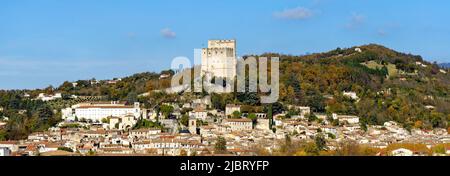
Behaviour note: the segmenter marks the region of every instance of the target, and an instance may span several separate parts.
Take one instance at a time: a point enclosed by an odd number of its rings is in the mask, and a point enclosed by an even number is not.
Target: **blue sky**
[[[179,56],[193,57],[193,49],[204,47],[208,39],[222,39],[233,38],[238,40],[238,54],[258,54],[266,52],[277,52],[287,54],[300,54],[326,51],[340,47],[347,47],[372,43],[381,44],[399,51],[421,55],[428,61],[450,62],[450,10],[450,1],[442,0],[427,1],[419,0],[260,0],[197,0],[193,1],[179,0],[58,0],[1,0],[0,5],[0,89],[42,88],[51,84],[56,86],[67,80],[71,81],[94,78],[103,79],[126,76],[134,73],[148,71],[158,71],[169,68],[172,58]]]

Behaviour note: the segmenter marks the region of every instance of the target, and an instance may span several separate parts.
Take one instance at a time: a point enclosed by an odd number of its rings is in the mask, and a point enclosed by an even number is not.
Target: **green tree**
[[[66,147],[58,147],[57,151],[58,150],[70,152],[72,152],[74,151],[70,148]]]
[[[250,113],[247,118],[252,120],[252,121],[254,125],[257,121],[257,118],[256,114],[252,113]]]
[[[318,120],[318,118],[315,114],[311,113],[307,115],[308,122],[313,122],[317,120]]]
[[[303,150],[309,155],[319,155],[319,153],[320,151],[315,143],[310,142],[305,145]]]
[[[232,114],[232,118],[236,118],[235,119],[241,118],[241,114],[242,116],[241,112],[237,111],[234,111]]]
[[[226,138],[224,138],[220,136],[219,136],[216,141],[215,146],[215,153],[222,154],[226,152],[227,151],[226,144],[227,143],[225,139]]]
[[[3,130],[0,130],[0,141],[3,141],[7,139],[7,132]]]
[[[167,117],[165,118],[169,117],[169,116],[174,110],[173,106],[167,105],[162,105],[160,108],[161,113],[165,116],[163,117]]]
[[[188,126],[189,120],[189,116],[187,115],[183,115],[180,120],[180,123],[185,126]]]
[[[326,140],[324,136],[321,134],[317,134],[314,139],[315,143],[315,146],[316,144],[318,150],[321,151],[326,149],[327,148],[326,144]]]
[[[109,118],[104,118],[100,121],[103,123],[109,123]]]

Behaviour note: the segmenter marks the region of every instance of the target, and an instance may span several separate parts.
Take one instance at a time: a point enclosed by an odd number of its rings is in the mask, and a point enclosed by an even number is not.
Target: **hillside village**
[[[384,60],[380,62],[359,59],[375,57],[366,53],[367,47],[356,47],[344,50],[338,49],[329,53],[307,56],[300,62],[289,56],[284,56],[281,67],[289,66],[286,70],[282,70],[280,102],[272,104],[259,104],[257,94],[223,94],[205,93],[193,94],[188,92],[174,93],[166,93],[170,79],[175,73],[171,71],[165,71],[160,74],[150,74],[145,81],[135,78],[120,78],[98,81],[94,79],[80,82],[67,82],[58,88],[30,91],[19,91],[23,106],[12,112],[10,103],[1,103],[0,129],[15,130],[13,115],[34,118],[45,124],[28,134],[21,131],[8,136],[8,140],[0,141],[0,156],[181,156],[221,156],[225,155],[246,156],[271,155],[367,155],[390,156],[441,156],[450,155],[450,139],[448,124],[450,117],[448,113],[448,85],[444,86],[449,77],[446,69],[434,69],[433,65],[419,60],[399,66]],[[296,70],[303,63],[313,62],[307,57],[314,57],[319,62],[345,62],[349,65],[367,72],[349,82],[347,88],[339,76],[328,78],[337,82],[316,80],[311,78],[293,79],[293,74],[312,75]],[[230,57],[236,59],[235,40],[213,40],[208,42],[209,46],[203,50],[201,70],[203,75],[235,76],[235,70],[228,67]],[[396,97],[405,94],[402,83],[409,87],[414,86],[408,81],[427,82],[437,78],[442,79],[439,89],[420,92],[411,92],[409,97]],[[423,104],[411,102],[409,98],[422,97]],[[335,66],[326,67],[340,73],[347,72]],[[430,80],[428,74],[418,70],[430,70],[435,77]],[[136,85],[132,88],[123,88],[130,85],[125,83],[131,80]],[[317,83],[315,84],[300,85],[299,81]],[[320,96],[313,86],[319,86]],[[96,91],[107,93],[103,94],[88,93]],[[354,56],[358,66],[352,65]],[[311,77],[320,77],[318,72]],[[103,86],[114,86],[110,90]],[[31,113],[36,109],[38,116]],[[419,75],[425,77],[419,81]],[[220,57],[213,57],[215,52]]]
[[[227,105],[225,112],[209,108],[211,103],[200,101],[195,101],[181,105],[174,102],[166,102],[167,106],[174,107],[170,114],[174,118],[156,118],[165,116],[160,112],[136,106],[128,106],[119,102],[79,104],[65,110],[63,121],[43,132],[36,132],[29,135],[27,139],[16,141],[1,141],[0,145],[3,155],[37,156],[58,155],[70,156],[75,155],[140,155],[173,156],[186,155],[190,156],[211,155],[234,155],[243,156],[266,155],[275,155],[285,143],[288,137],[291,142],[314,141],[316,136],[322,135],[326,141],[326,150],[336,150],[340,142],[348,140],[358,141],[359,145],[369,146],[377,150],[377,155],[449,155],[450,149],[447,145],[443,153],[433,153],[431,149],[440,144],[449,144],[450,136],[446,129],[436,129],[428,131],[415,129],[409,132],[394,122],[387,122],[383,125],[377,126],[367,126],[367,132],[362,131],[358,116],[332,114],[331,117],[324,114],[311,114],[309,107],[291,106],[290,110],[297,113],[289,119],[285,118],[287,111],[273,116],[273,121],[269,119],[265,113],[255,114],[249,114],[241,113],[239,105]],[[423,144],[430,150],[423,149],[417,150],[403,148],[399,148],[383,152],[389,145],[398,143]],[[138,128],[133,128],[140,121],[146,121],[161,124],[161,126]],[[188,112],[189,116],[187,125],[178,123],[182,118],[181,111],[186,108],[193,109]],[[218,140],[222,136],[225,140],[226,152],[217,150]],[[78,120],[73,118],[78,116]]]

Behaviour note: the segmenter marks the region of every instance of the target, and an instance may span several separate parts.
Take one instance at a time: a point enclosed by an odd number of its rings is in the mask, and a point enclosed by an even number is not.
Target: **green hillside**
[[[358,115],[361,119],[362,125],[373,124],[382,124],[387,121],[393,120],[402,123],[407,129],[416,128],[430,129],[435,128],[447,128],[450,120],[450,75],[440,70],[439,66],[425,61],[419,56],[397,52],[382,46],[373,44],[345,49],[338,48],[332,51],[302,56],[297,56],[268,53],[256,57],[266,57],[275,56],[280,57],[280,101],[269,107],[261,104],[256,93],[211,94],[213,108],[222,109],[229,103],[241,104],[246,105],[245,111],[269,112],[275,114],[287,110],[286,104],[310,106],[315,113],[332,113]],[[206,95],[205,91],[199,94],[189,93],[173,95],[153,91],[170,87],[170,78],[161,79],[159,75],[166,74],[174,75],[173,71],[165,71],[161,73],[141,73],[117,80],[113,83],[107,81],[85,80],[76,81],[77,85],[67,82],[56,88],[50,87],[40,90],[28,90],[0,91],[0,105],[2,109],[0,117],[9,117],[8,124],[0,132],[0,140],[25,138],[31,132],[43,130],[53,125],[60,120],[59,109],[81,101],[112,100],[121,100],[129,102],[139,101],[147,107],[157,107],[158,103],[172,101],[185,102]],[[46,93],[63,92],[64,99],[51,102],[34,101],[23,96],[25,92],[33,97],[42,92]],[[360,100],[353,100],[342,95],[344,91],[349,92],[356,92]],[[89,97],[85,99],[71,99],[69,95],[75,95]],[[138,96],[150,92],[147,97]]]

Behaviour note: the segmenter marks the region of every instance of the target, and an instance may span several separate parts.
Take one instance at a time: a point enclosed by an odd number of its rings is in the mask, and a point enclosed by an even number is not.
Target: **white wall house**
[[[40,93],[36,99],[38,100],[47,101],[51,101],[53,100],[60,99],[62,98],[62,94],[60,93],[56,93],[53,95],[47,95],[44,93]]]
[[[232,131],[241,131],[252,130],[253,128],[253,123],[251,119],[226,119],[223,124],[230,127]]]
[[[197,119],[206,120],[207,118],[207,111],[202,108],[198,108],[194,110],[190,112],[189,111],[189,116],[194,118]]]
[[[0,147],[0,156],[11,156],[11,150],[9,148],[5,147]]]
[[[153,135],[159,134],[161,133],[161,129],[155,128],[152,128],[148,129],[143,129],[131,130],[129,133],[129,137],[134,138],[149,138]]]
[[[83,119],[95,121],[100,121],[105,118],[112,116],[116,117],[120,117],[128,115],[133,115],[136,119],[140,117],[141,113],[140,107],[138,102],[136,102],[130,106],[123,103],[113,102],[110,103],[83,103],[75,105],[70,108],[63,109],[62,112],[63,116],[62,118],[66,120],[75,120],[75,116],[79,120]]]
[[[261,130],[271,130],[270,127],[270,119],[258,119],[255,128]]]
[[[352,91],[348,92],[344,91],[343,94],[345,96],[350,98],[354,100],[359,100],[359,98],[356,93],[357,92],[350,92]]]
[[[394,156],[413,156],[413,151],[412,151],[408,149],[402,148],[401,148],[391,151],[391,155]]]
[[[338,119],[340,123],[342,123],[346,122],[350,124],[358,124],[359,122],[359,118],[358,116],[348,115],[338,115],[334,113],[332,115],[333,120],[334,119]]]
[[[225,115],[228,116],[230,115],[230,117],[233,113],[234,112],[236,111],[241,112],[241,107],[240,105],[236,105],[228,104],[227,106],[226,104]]]
[[[124,115],[126,116],[114,117],[109,117],[109,129],[127,130],[132,128],[137,122],[137,118],[136,118],[132,115]]]
[[[19,149],[19,143],[16,141],[0,141],[0,148],[7,148],[12,152],[17,152]]]

